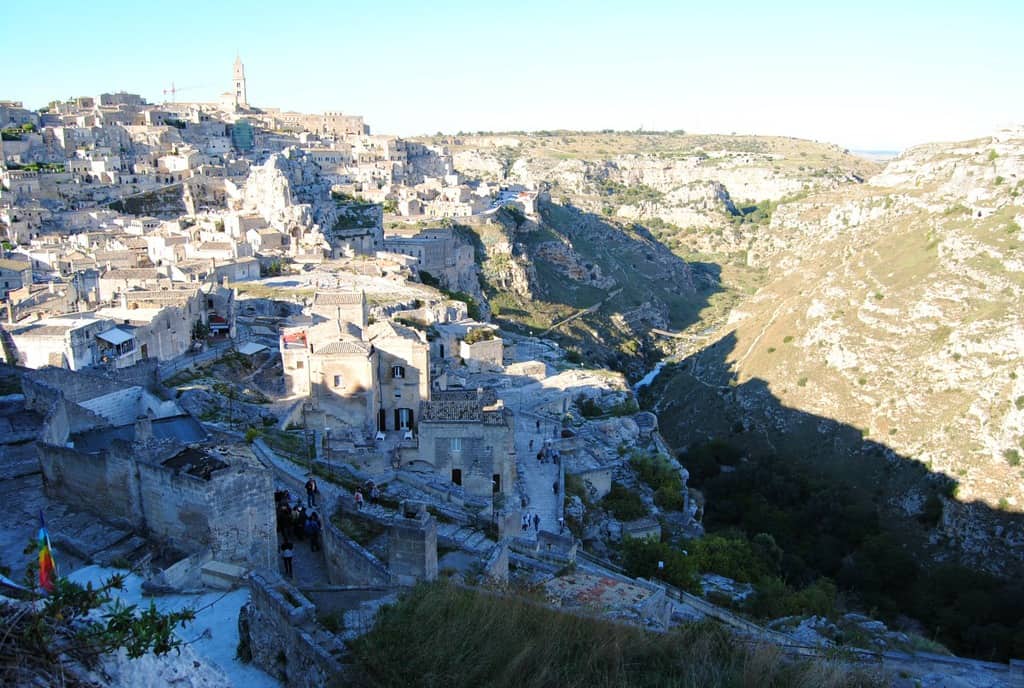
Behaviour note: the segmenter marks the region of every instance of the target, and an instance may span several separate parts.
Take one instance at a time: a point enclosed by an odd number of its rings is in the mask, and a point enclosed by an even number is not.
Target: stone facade
[[[329,581],[334,585],[390,585],[390,574],[386,566],[370,552],[343,534],[329,519],[324,524],[322,535],[322,543]]]
[[[416,413],[420,402],[430,398],[429,347],[422,335],[413,329],[385,322],[363,327],[357,324],[366,320],[365,296],[355,294],[348,304],[340,295],[318,298],[314,306],[314,315],[333,318],[321,324],[284,330],[279,341],[286,389],[291,395],[309,397],[315,410],[322,414],[324,429],[413,433],[416,426]],[[359,318],[356,322],[334,318]]]
[[[512,412],[502,406],[492,391],[478,390],[454,390],[435,393],[432,401],[421,404],[419,431],[419,460],[431,466],[436,474],[464,488],[468,495],[488,497],[495,493],[510,494],[514,492],[516,466],[514,421]]]
[[[437,556],[437,521],[427,512],[425,503],[408,501],[403,503],[399,514],[393,521],[389,531],[388,542],[388,559],[392,583],[400,585],[413,585],[419,581],[431,581],[436,579],[438,571]]]
[[[290,687],[344,685],[345,668],[336,657],[343,653],[343,647],[337,638],[320,630],[316,623],[316,606],[296,588],[268,570],[250,574],[249,581],[251,600],[240,610],[239,618],[240,655]]]
[[[76,401],[72,401],[43,378],[28,382],[33,408],[50,403],[38,446],[39,457],[47,492],[54,497],[146,533],[185,552],[208,549],[214,558],[251,567],[271,566],[276,562],[275,531],[272,476],[245,445],[205,445],[206,434],[195,420],[183,414],[173,401],[162,402],[138,389],[103,385],[98,378],[90,377],[84,385],[68,385]]]

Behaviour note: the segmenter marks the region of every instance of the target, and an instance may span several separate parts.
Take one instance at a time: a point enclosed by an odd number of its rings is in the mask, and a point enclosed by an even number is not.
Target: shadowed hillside
[[[738,380],[729,362],[737,340],[730,334],[700,352],[666,368],[642,396],[643,403],[659,415],[661,430],[691,474],[690,484],[703,492],[706,500],[705,522],[711,532],[739,529],[748,539],[767,532],[783,550],[779,572],[789,585],[800,588],[823,576],[837,582],[853,608],[875,609],[889,621],[936,639],[960,654],[1004,660],[1024,654],[1024,586],[1021,582],[1024,517],[958,499],[956,479],[864,436],[860,429],[788,406],[760,378]],[[990,569],[992,576],[976,572],[978,568]]]

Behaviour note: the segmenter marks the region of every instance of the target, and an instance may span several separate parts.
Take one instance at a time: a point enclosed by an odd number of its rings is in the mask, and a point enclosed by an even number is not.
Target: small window
[[[396,366],[392,366],[392,378],[405,378],[405,367],[398,365],[394,365]]]
[[[462,450],[462,438],[454,437],[456,438],[450,438],[450,451],[453,453],[460,453]]]
[[[342,376],[340,375],[334,375],[333,378],[333,385],[336,389],[337,388],[342,386]]]
[[[402,397],[402,393],[401,390],[396,390],[395,393],[395,398],[400,398]]]
[[[296,369],[303,369],[304,367],[304,362],[300,360],[296,362]]]

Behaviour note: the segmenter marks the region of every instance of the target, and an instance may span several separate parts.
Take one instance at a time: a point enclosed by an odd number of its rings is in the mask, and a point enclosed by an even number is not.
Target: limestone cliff
[[[767,285],[732,312],[731,325],[720,332],[728,350],[694,356],[685,376],[739,390],[758,388],[760,397],[738,391],[730,413],[744,427],[761,429],[766,436],[798,431],[808,415],[840,423],[832,429],[853,429],[863,438],[859,447],[889,452],[895,464],[910,462],[926,468],[919,480],[889,480],[884,492],[893,512],[918,517],[939,476],[956,486],[943,494],[944,514],[931,535],[934,544],[948,544],[980,565],[1003,568],[1024,558],[1024,528],[1012,516],[1024,510],[1021,456],[1024,451],[1024,373],[1019,352],[1024,351],[1024,265],[1020,229],[1024,216],[1024,132],[1015,130],[973,141],[913,148],[863,184],[820,193],[779,207],[765,230],[752,237],[748,259],[768,269]],[[833,431],[822,428],[816,436],[828,445]],[[858,450],[840,460],[858,461]]]

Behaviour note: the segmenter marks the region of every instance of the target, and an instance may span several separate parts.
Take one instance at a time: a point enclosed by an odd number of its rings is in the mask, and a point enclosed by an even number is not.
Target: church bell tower
[[[246,89],[246,83],[243,63],[237,54],[233,69],[233,83],[234,103],[237,108],[248,108]]]

